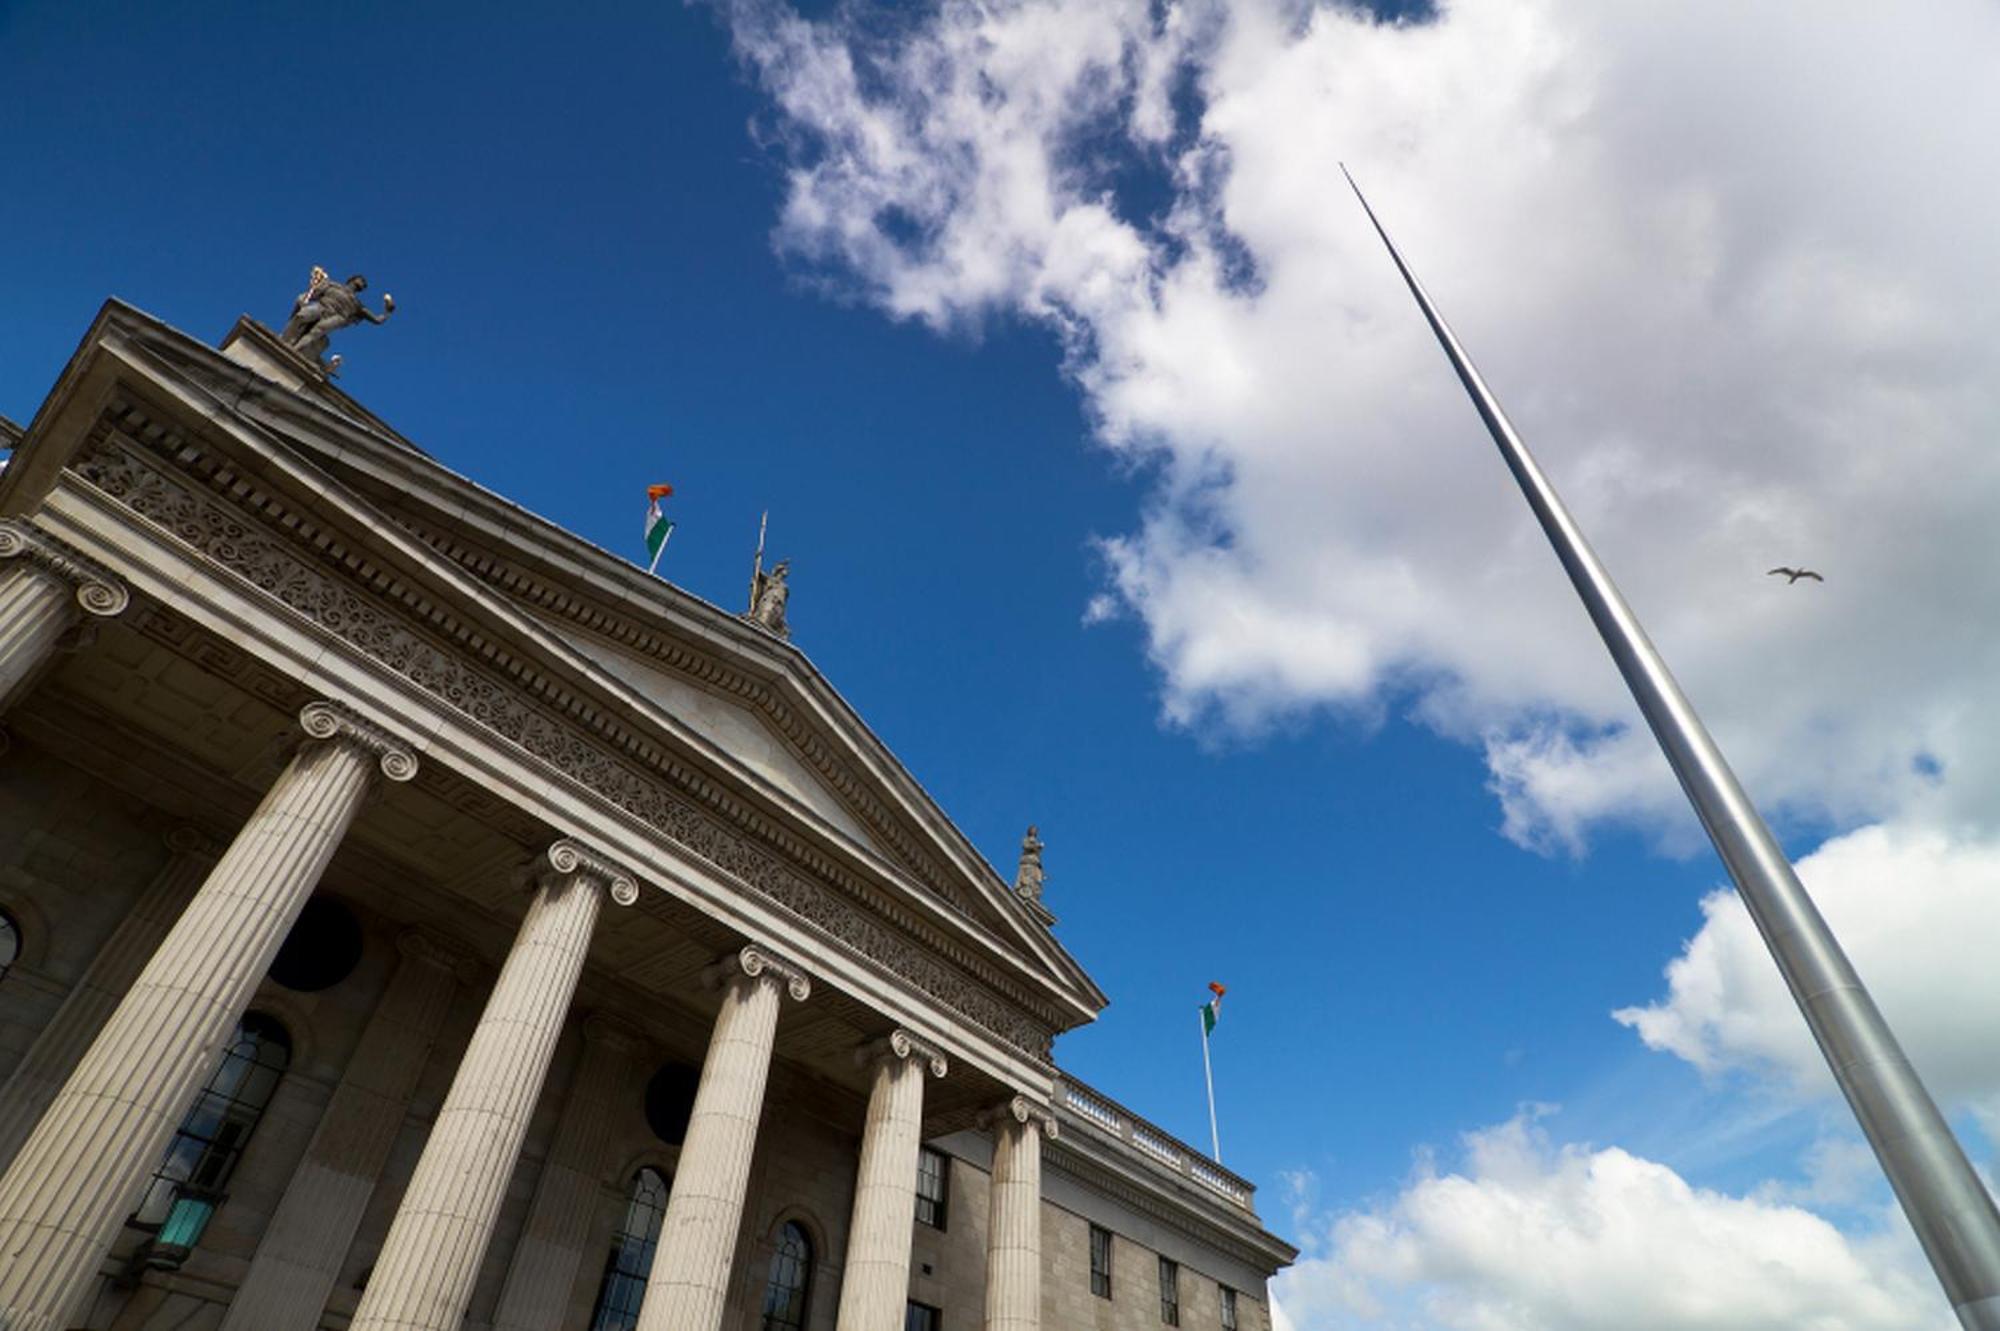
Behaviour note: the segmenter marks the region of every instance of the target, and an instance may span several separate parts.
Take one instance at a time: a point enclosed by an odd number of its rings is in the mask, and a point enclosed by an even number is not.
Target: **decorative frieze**
[[[0,560],[20,558],[74,587],[77,605],[94,616],[109,617],[122,613],[130,603],[130,592],[123,580],[99,563],[29,523],[14,519],[0,519]]]
[[[873,900],[864,908],[763,850],[632,762],[619,748],[645,759],[666,761],[658,751],[627,736],[617,747],[544,709],[518,678],[519,670],[481,669],[474,660],[495,658],[498,648],[460,623],[452,628],[453,645],[441,646],[417,622],[358,590],[354,578],[392,585],[379,569],[357,568],[352,577],[336,577],[296,546],[141,459],[133,446],[108,437],[79,457],[73,467],[85,480],[453,708],[645,822],[663,837],[924,991],[928,996],[1035,1059],[1049,1058],[1051,1029],[993,992],[1005,985],[996,974],[975,978],[939,957],[955,951],[942,937],[921,930],[915,939],[882,923],[878,916],[892,913]],[[977,973],[981,966],[957,954],[953,958]]]

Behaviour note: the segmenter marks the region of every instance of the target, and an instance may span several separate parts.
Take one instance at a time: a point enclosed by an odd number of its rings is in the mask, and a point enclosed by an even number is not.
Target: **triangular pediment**
[[[271,374],[271,358],[290,354],[247,319],[232,333],[229,359],[122,305],[109,305],[52,398],[112,395],[103,383],[144,377],[156,401],[182,414],[189,428],[240,454],[236,466],[308,504],[322,544],[338,539],[352,567],[403,601],[452,618],[455,636],[535,677],[537,690],[560,690],[579,713],[615,718],[630,745],[661,751],[834,873],[858,875],[911,902],[912,918],[935,918],[1047,994],[1055,1030],[1075,1026],[1104,1005],[1100,990],[797,648],[680,589],[669,586],[442,466],[353,401]],[[48,476],[8,475],[9,490],[54,483]]]

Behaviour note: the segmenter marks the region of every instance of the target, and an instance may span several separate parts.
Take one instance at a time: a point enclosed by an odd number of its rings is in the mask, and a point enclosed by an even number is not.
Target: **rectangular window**
[[[1090,1228],[1090,1278],[1091,1292],[1098,1297],[1108,1299],[1112,1298],[1112,1234],[1106,1229],[1092,1224]]]
[[[941,1331],[942,1325],[941,1310],[936,1307],[911,1301],[907,1305],[905,1331]]]
[[[1222,1331],[1238,1331],[1237,1306],[1237,1291],[1223,1286],[1220,1291],[1221,1299],[1221,1323]]]
[[[1164,1325],[1179,1327],[1180,1323],[1178,1291],[1178,1267],[1176,1263],[1162,1256],[1159,1260],[1159,1278],[1161,1309],[1161,1319]]]
[[[919,1156],[916,1195],[916,1220],[941,1231],[946,1228],[949,1170],[949,1159],[941,1153],[927,1148],[921,1148]]]

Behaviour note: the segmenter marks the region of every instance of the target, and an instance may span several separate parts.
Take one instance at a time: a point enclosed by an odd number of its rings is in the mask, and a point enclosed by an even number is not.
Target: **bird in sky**
[[[1824,582],[1822,575],[1810,569],[1781,566],[1767,571],[1767,576],[1783,575],[1787,577],[1789,585],[1794,584],[1802,578],[1809,579],[1819,582]]]

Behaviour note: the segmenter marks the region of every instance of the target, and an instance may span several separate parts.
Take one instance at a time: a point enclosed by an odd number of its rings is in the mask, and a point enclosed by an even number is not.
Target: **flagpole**
[[[1198,1021],[1201,1027],[1201,1039],[1208,1108],[1211,1130],[1212,1157],[1217,1164],[1221,1164],[1211,1063],[1209,1049],[1209,1035],[1206,1009],[1198,1009]]]
[[[1568,510],[1344,167],[1347,178],[1538,520],[1728,871],[1888,1178],[1965,1331],[2000,1331],[2000,1213],[1796,873]]]

